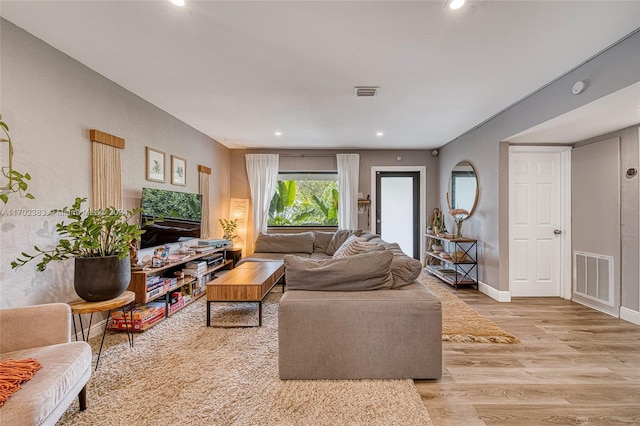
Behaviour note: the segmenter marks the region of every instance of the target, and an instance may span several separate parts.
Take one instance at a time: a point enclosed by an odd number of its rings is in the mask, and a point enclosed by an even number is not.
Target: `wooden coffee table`
[[[262,303],[265,297],[271,290],[284,276],[284,265],[282,261],[267,261],[265,262],[246,262],[207,284],[206,296],[207,298],[207,326],[211,326],[211,304],[217,302],[236,302],[259,303],[259,316],[258,327],[262,325]],[[243,325],[241,326],[226,326],[229,327],[251,327],[251,325]]]

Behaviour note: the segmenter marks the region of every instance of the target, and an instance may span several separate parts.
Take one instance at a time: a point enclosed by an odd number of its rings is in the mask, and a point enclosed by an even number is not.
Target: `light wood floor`
[[[557,298],[518,298],[509,303],[499,303],[471,288],[459,289],[456,294],[483,315],[521,339],[522,343],[513,345],[443,342],[443,378],[439,381],[414,381],[435,426],[444,425],[611,425],[627,424],[640,425],[640,326],[608,316],[578,304]]]

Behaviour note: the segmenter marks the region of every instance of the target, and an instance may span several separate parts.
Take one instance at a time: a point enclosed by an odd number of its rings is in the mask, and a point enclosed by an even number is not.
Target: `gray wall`
[[[231,150],[231,196],[238,198],[250,198],[250,191],[246,172],[245,153],[275,153],[280,154],[280,170],[287,171],[299,170],[308,171],[337,170],[335,154],[341,152],[358,153],[360,157],[360,173],[358,190],[365,197],[371,193],[371,166],[426,166],[427,174],[427,211],[431,211],[437,203],[438,158],[431,156],[430,150],[346,150],[342,151],[334,150]],[[368,229],[366,214],[360,214],[358,224],[359,229]],[[402,157],[399,162],[396,157]]]
[[[34,177],[29,188],[37,200],[29,200],[13,197],[6,206],[0,205],[9,214],[0,216],[0,307],[17,306],[50,302],[65,302],[76,297],[73,287],[73,261],[53,264],[43,273],[36,272],[34,263],[15,270],[10,269],[9,262],[36,244],[42,248],[53,245],[55,238],[54,225],[59,218],[44,216],[39,213],[71,204],[76,196],[91,197],[91,144],[88,139],[89,129],[93,128],[125,138],[127,146],[122,155],[125,208],[139,207],[142,186],[198,193],[197,165],[201,164],[212,168],[210,197],[213,223],[228,214],[229,183],[229,150],[218,143],[8,22],[0,19],[1,64],[0,87],[0,112],[10,128],[15,147],[15,169],[29,172]],[[165,167],[169,167],[171,153],[187,159],[187,187],[145,181],[145,149],[147,145],[166,152]],[[33,209],[31,214],[19,214],[21,209]]]
[[[640,311],[640,279],[638,265],[640,257],[640,234],[639,225],[640,221],[639,210],[640,179],[638,175],[630,178],[625,175],[627,169],[632,168],[639,169],[639,133],[637,125],[629,128],[614,132],[577,143],[576,146],[586,146],[613,138],[620,138],[620,166],[619,183],[620,193],[611,195],[620,199],[620,234],[616,235],[611,232],[606,232],[600,236],[600,241],[591,241],[593,249],[600,248],[619,243],[618,249],[620,254],[619,268],[617,270],[621,284],[620,305],[634,311]],[[600,226],[596,223],[582,223],[574,221],[572,224],[574,239],[576,235],[593,235],[593,227]],[[593,200],[593,192],[591,188],[584,188],[585,196],[590,196]],[[591,172],[597,175],[601,172],[597,167],[593,167]],[[597,204],[601,204],[602,200],[598,198]],[[574,187],[580,184],[574,181]]]
[[[504,193],[508,179],[508,156],[499,148],[500,142],[515,134],[640,81],[640,32],[632,36],[500,114],[481,126],[447,144],[441,149],[439,193],[441,205],[446,206],[445,197],[450,170],[458,161],[468,160],[476,167],[480,188],[480,200],[475,214],[465,226],[465,233],[482,241],[481,281],[499,290],[508,291],[508,237],[508,196]],[[588,80],[589,88],[579,96],[571,95],[571,87],[577,80]]]
[[[595,288],[588,288],[587,294],[613,303],[614,307],[601,306],[615,316],[620,305],[620,281],[621,261],[620,221],[621,213],[619,158],[620,152],[620,138],[616,137],[590,144],[577,146],[571,151],[571,204],[572,252],[579,251],[597,255],[610,256],[613,260],[614,275],[612,283],[605,287],[606,281],[603,280],[596,293]],[[580,294],[573,294],[574,300],[580,300]],[[609,301],[608,294],[612,289],[613,299]]]

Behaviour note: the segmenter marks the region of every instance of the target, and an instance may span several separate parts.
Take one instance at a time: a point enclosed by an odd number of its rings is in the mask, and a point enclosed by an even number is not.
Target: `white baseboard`
[[[510,291],[502,291],[498,290],[493,287],[486,284],[482,282],[478,282],[479,286],[478,287],[479,291],[495,300],[499,302],[511,302],[511,295]]]
[[[634,311],[628,308],[622,307],[620,309],[620,319],[633,323],[637,325],[640,325],[640,312],[638,311]]]

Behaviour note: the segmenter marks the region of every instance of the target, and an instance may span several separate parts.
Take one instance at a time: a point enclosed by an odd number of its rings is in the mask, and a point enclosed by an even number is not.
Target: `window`
[[[271,201],[268,219],[268,226],[336,226],[338,222],[338,176],[336,172],[279,172],[276,193]]]

